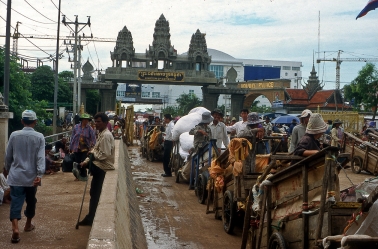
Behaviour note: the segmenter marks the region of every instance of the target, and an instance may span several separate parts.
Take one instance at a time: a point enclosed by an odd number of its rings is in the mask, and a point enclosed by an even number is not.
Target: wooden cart
[[[206,213],[214,213],[216,219],[222,219],[223,225],[225,232],[231,234],[236,224],[239,223],[243,225],[243,240],[246,244],[250,223],[249,219],[250,213],[246,207],[251,205],[252,195],[251,190],[266,167],[270,167],[275,160],[279,158],[286,158],[287,154],[274,155],[268,154],[256,154],[256,137],[249,140],[245,139],[239,140],[246,149],[253,147],[248,151],[249,157],[243,164],[241,172],[235,174],[234,171],[235,164],[232,166],[233,161],[231,155],[230,147],[212,163],[212,167],[209,170],[212,177],[209,177],[209,182],[207,185],[208,194],[207,195],[207,208]],[[277,139],[277,137],[266,137],[263,139]],[[277,150],[278,145],[273,150],[274,154]],[[224,182],[223,186],[219,186],[219,182]],[[214,176],[214,171],[220,172]],[[210,203],[212,203],[212,210],[210,210]]]
[[[342,146],[342,150],[346,153],[351,153],[351,168],[353,172],[359,174],[363,170],[375,175],[378,175],[378,148],[372,144],[368,141],[364,141],[350,133],[344,131],[344,137]]]
[[[321,248],[321,239],[327,236],[342,234],[345,227],[353,212],[362,205],[359,203],[351,203],[339,202],[339,186],[337,172],[337,166],[338,148],[334,147],[328,147],[321,151],[277,172],[260,186],[260,192],[263,192],[260,208],[251,216],[253,217],[249,243],[251,248],[256,249],[264,248],[275,249],[291,248],[295,249],[304,248]],[[334,244],[332,248],[336,248]]]
[[[164,149],[164,145],[163,147],[165,134],[163,131],[164,127],[161,125],[147,125],[143,131],[141,136],[140,143],[142,156],[147,158],[151,162],[155,160],[161,160],[163,159]]]

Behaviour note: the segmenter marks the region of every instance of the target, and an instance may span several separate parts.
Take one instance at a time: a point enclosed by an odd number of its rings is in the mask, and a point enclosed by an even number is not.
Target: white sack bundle
[[[210,112],[209,110],[203,107],[197,107],[193,108],[192,110],[190,110],[188,114],[194,113],[198,113],[198,114],[202,115],[202,113],[206,112]]]

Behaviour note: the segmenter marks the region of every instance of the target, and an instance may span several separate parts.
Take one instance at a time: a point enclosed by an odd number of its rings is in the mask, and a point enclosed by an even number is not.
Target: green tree
[[[198,107],[202,105],[202,101],[194,94],[188,94],[182,93],[176,101],[178,103],[179,107],[179,112],[178,114],[182,116],[185,115],[187,115],[190,110],[196,107]]]
[[[73,80],[73,76],[74,76],[72,71],[63,71],[58,74],[58,97],[57,101],[59,102],[72,103],[73,94],[72,89],[72,88],[69,84],[69,82]]]
[[[54,102],[54,86],[55,82],[54,77],[54,73],[51,68],[50,66],[41,66],[36,69],[30,76],[31,84],[31,88],[32,98],[36,100],[45,100],[49,102]]]
[[[345,93],[345,97],[350,100],[354,97],[355,104],[359,104],[363,102],[367,108],[372,108],[373,112],[373,119],[375,118],[377,110],[378,100],[378,71],[375,66],[375,65],[371,63],[367,63],[359,72],[357,77],[351,82],[350,87],[344,87]]]
[[[22,113],[25,109],[31,109],[35,111],[39,120],[36,130],[43,132],[46,128],[43,122],[39,122],[42,120],[45,120],[48,116],[45,110],[46,102],[35,100],[32,99],[32,95],[30,91],[31,86],[30,77],[22,71],[20,64],[17,63],[17,59],[15,57],[11,57],[10,62],[9,92],[9,111],[14,114],[14,118],[9,120],[9,133],[24,128],[20,122]],[[0,79],[1,81],[0,90],[3,94],[4,88],[3,84],[4,80],[4,66],[5,56],[4,49],[0,47]]]
[[[165,114],[171,114],[173,118],[174,117],[179,116],[179,111],[178,107],[174,106],[167,106],[167,107],[162,109],[163,116]]]
[[[97,112],[100,100],[101,100],[101,97],[99,91],[94,89],[88,90],[90,89],[86,90],[86,107],[85,105],[86,111],[90,114],[95,115]]]

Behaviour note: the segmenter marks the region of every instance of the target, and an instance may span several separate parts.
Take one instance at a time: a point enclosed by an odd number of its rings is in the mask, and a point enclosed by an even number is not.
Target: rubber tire
[[[269,241],[269,245],[268,249],[286,249],[286,245],[283,236],[278,232],[274,232],[270,237]]]
[[[224,229],[227,234],[232,234],[236,221],[236,202],[233,201],[233,192],[228,190],[224,192],[223,201],[222,220]]]
[[[200,204],[204,204],[206,201],[208,194],[207,189],[206,191],[207,181],[208,180],[207,178],[203,173],[199,174],[196,188],[197,192],[198,201]]]
[[[363,161],[362,158],[361,158],[357,156],[355,158],[354,156],[351,162],[351,168],[353,173],[358,174],[360,173],[362,169],[362,165]],[[355,164],[359,165],[358,169],[355,168]]]

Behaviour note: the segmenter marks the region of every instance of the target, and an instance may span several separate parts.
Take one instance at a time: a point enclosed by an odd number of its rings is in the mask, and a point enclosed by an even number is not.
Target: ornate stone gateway
[[[107,68],[103,80],[115,82],[126,82],[156,84],[173,84],[176,82],[182,85],[215,85],[217,81],[214,74],[208,70],[211,59],[207,51],[207,47],[205,35],[198,30],[192,36],[188,51],[185,55],[178,55],[176,49],[171,44],[169,23],[162,14],[156,22],[153,37],[153,41],[145,53],[136,53],[133,44],[133,39],[131,33],[126,26],[119,32],[117,39],[116,45],[113,52],[111,52],[112,67]]]
[[[162,14],[155,24],[152,45],[149,46],[145,53],[135,53],[132,35],[125,25],[118,35],[116,45],[113,52],[110,52],[112,63],[112,67],[107,68],[105,73],[101,78],[102,82],[115,83],[146,84],[176,85],[179,86],[186,85],[201,86],[203,94],[203,106],[211,110],[216,109],[218,100],[220,94],[231,94],[231,107],[232,115],[237,116],[241,109],[250,107],[256,97],[260,95],[264,95],[272,102],[276,99],[284,99],[284,93],[283,89],[290,86],[290,80],[257,81],[238,83],[236,81],[237,73],[233,67],[227,73],[227,81],[226,86],[219,85],[214,73],[209,70],[211,59],[207,51],[207,46],[205,35],[198,30],[192,35],[189,47],[187,53],[180,55],[171,43],[169,23]],[[112,101],[115,107],[116,91],[113,96],[107,96],[107,101]],[[144,102],[140,97],[136,102]]]

